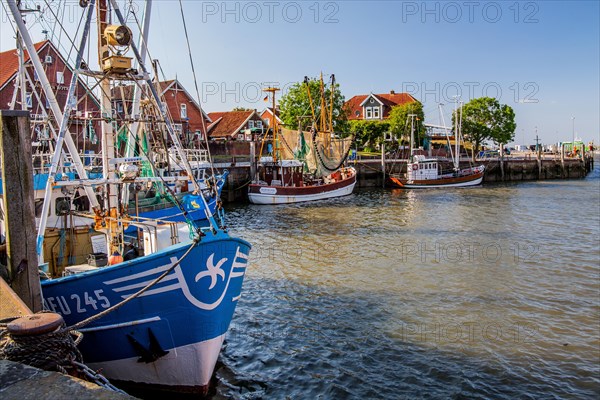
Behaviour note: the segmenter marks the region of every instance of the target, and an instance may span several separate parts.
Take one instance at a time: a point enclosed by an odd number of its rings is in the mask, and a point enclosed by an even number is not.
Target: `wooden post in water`
[[[565,176],[565,172],[564,155],[565,157],[564,150],[564,145],[565,144],[561,143],[560,154],[560,158],[562,174],[563,179]]]
[[[504,144],[501,143],[500,146],[500,159],[499,159],[501,175],[501,180],[504,181],[504,148],[503,150]]]
[[[542,179],[542,169],[543,171],[542,164],[542,155],[541,146],[542,145],[538,146],[537,160],[538,166],[538,180],[541,179]]]
[[[36,229],[34,205],[32,157],[29,115],[28,111],[4,111],[0,112],[1,123],[0,128],[0,153],[2,160],[2,181],[4,216],[6,230],[7,256],[9,283],[16,293],[33,312],[41,311],[41,291],[36,248]]]
[[[256,178],[257,165],[256,150],[256,144],[253,140],[250,143],[250,180],[251,182],[255,180]]]
[[[383,178],[382,183],[382,187],[385,188],[386,175],[385,156],[385,141],[382,141],[381,144],[381,165]]]

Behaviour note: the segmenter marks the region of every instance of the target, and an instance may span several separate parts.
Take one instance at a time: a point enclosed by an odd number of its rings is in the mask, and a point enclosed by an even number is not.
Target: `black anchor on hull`
[[[155,335],[152,330],[148,327],[149,343],[149,348],[147,348],[143,345],[136,339],[130,334],[126,335],[129,341],[132,345],[140,357],[137,361],[140,362],[150,363],[155,361],[169,353],[169,351],[165,351],[160,345]]]

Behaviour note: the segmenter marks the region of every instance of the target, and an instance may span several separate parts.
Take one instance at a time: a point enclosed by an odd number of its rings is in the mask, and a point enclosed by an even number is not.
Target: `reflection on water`
[[[215,398],[345,398],[452,397],[535,398],[548,397],[591,398],[600,392],[599,362],[600,176],[598,169],[585,180],[488,185],[467,189],[407,191],[403,190],[364,190],[346,198],[287,206],[232,205],[227,213],[231,231],[255,245],[242,296],[222,355]]]

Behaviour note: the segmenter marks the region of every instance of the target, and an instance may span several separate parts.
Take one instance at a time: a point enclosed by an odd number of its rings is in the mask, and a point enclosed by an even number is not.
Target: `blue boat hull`
[[[248,243],[221,232],[214,235],[210,233],[197,244],[187,257],[160,282],[144,293],[118,309],[84,327],[84,339],[80,345],[85,362],[94,368],[101,368],[109,379],[162,386],[180,390],[204,391],[210,380],[226,330],[227,331],[240,295],[250,247]],[[45,308],[62,314],[68,326],[72,325],[124,300],[169,269],[185,252],[190,246],[188,242],[142,257],[113,266],[62,278],[42,282]]]
[[[154,219],[158,219],[173,222],[186,222],[186,218],[180,208],[175,206],[143,212],[139,213],[141,217]],[[188,218],[193,221],[198,222],[207,220],[205,210],[204,204],[199,197],[191,195],[185,195],[182,200],[182,205],[188,214]],[[227,179],[229,173],[226,169],[222,175],[217,177],[217,190],[218,194],[217,198],[212,197],[206,200],[211,214],[215,213],[217,205],[217,200],[220,196],[224,185]],[[131,233],[133,229],[129,229],[126,233]]]

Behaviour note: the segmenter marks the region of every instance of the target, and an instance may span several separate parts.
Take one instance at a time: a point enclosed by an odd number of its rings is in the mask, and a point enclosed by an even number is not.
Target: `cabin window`
[[[26,93],[26,102],[27,108],[32,108],[32,94],[30,93]]]
[[[249,121],[248,122],[248,127],[249,129],[253,129],[254,127],[254,122],[256,121],[251,120]]]
[[[421,169],[423,169],[423,164],[419,164],[419,169],[423,170]]]
[[[378,119],[380,118],[380,108],[378,107],[373,107],[373,118]]]
[[[372,113],[372,109],[371,107],[367,107],[366,110],[366,119],[372,119],[373,115]]]
[[[61,71],[57,71],[56,76],[56,80],[57,84],[64,84],[64,73]]]
[[[185,104],[181,104],[180,107],[180,114],[182,119],[184,119],[188,118],[187,111],[187,105]]]

